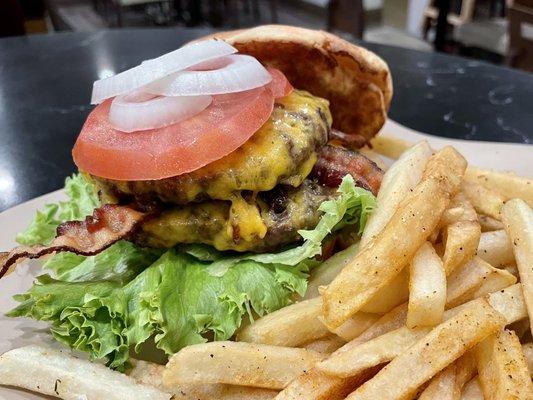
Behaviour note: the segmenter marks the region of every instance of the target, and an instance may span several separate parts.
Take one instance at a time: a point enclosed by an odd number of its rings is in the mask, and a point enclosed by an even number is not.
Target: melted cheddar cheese
[[[298,187],[310,173],[317,160],[317,152],[326,143],[332,120],[327,100],[313,96],[305,91],[294,90],[290,95],[277,100],[271,117],[244,145],[223,158],[193,172],[157,181],[114,181],[93,177],[107,201],[120,202],[121,198],[136,198],[139,202],[154,201],[182,205],[164,215],[167,220],[146,224],[145,232],[152,231],[154,236],[159,238],[158,247],[166,247],[178,237],[180,242],[188,242],[187,237],[201,237],[203,232],[191,233],[190,228],[195,219],[211,218],[213,222],[209,226],[217,226],[217,233],[209,232],[214,246],[223,250],[227,249],[246,250],[267,234],[267,227],[261,215],[260,207],[255,200],[257,193],[272,190],[276,185],[281,184]],[[194,202],[202,205],[186,206]],[[168,242],[163,238],[169,236]],[[244,199],[243,191],[247,192]]]

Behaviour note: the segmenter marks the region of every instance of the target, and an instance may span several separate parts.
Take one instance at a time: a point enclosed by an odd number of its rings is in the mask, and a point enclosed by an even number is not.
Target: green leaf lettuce
[[[93,210],[100,205],[94,186],[84,178],[83,174],[77,174],[66,179],[65,184],[65,191],[70,200],[56,204],[47,204],[42,211],[38,211],[34,219],[25,231],[18,234],[16,239],[19,244],[26,245],[49,244],[55,236],[58,225],[65,221],[78,220],[82,220],[88,215],[92,214]]]
[[[274,311],[291,303],[296,294],[303,296],[307,288],[308,272],[319,263],[313,257],[320,253],[322,242],[329,233],[349,225],[361,231],[376,201],[368,191],[355,187],[352,177],[346,177],[341,184],[338,198],[323,203],[320,208],[324,215],[315,229],[300,232],[304,240],[303,244],[281,252],[264,254],[247,254],[230,257],[207,246],[197,245],[182,246],[171,250],[144,249],[125,241],[118,242],[97,256],[85,257],[67,253],[59,253],[45,263],[44,269],[50,274],[39,276],[30,291],[15,297],[21,303],[7,315],[14,317],[27,317],[50,322],[52,335],[59,341],[71,347],[88,353],[94,359],[106,359],[110,367],[121,370],[126,369],[131,349],[140,350],[143,344],[153,339],[155,346],[170,355],[191,344],[203,342],[209,339],[222,340],[230,338],[240,326],[244,318],[252,319]],[[47,243],[52,239],[58,224],[70,219],[80,219],[91,212],[98,203],[93,187],[78,175],[67,180],[67,192],[72,200],[55,205],[47,205],[18,239],[23,243]]]

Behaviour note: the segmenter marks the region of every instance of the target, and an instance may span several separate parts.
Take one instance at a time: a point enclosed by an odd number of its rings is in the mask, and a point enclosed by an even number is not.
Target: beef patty
[[[135,201],[141,203],[159,202],[177,204],[184,204],[212,199],[231,201],[236,192],[245,191],[257,192],[272,190],[278,183],[298,187],[311,171],[317,159],[317,152],[326,144],[331,125],[331,116],[327,100],[315,97],[304,91],[294,90],[290,95],[277,100],[270,118],[244,145],[223,158],[193,172],[161,180],[145,181],[118,181],[93,177],[103,196],[103,203]]]
[[[320,158],[311,174],[300,186],[278,185],[272,190],[255,194],[251,192],[242,192],[231,201],[213,200],[168,208],[156,216],[143,223],[134,240],[143,246],[169,248],[181,243],[203,243],[212,245],[219,250],[256,251],[270,251],[299,240],[298,229],[314,229],[322,213],[318,209],[321,203],[337,196],[336,188],[340,182],[339,177],[348,174],[352,175],[357,185],[372,191],[377,194],[383,173],[375,164],[360,153],[330,146],[324,146],[320,153]]]

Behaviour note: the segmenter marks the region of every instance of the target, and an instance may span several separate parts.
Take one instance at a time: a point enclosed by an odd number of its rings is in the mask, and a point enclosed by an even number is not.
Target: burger
[[[375,203],[383,173],[377,165],[357,150],[368,143],[384,124],[393,93],[388,67],[377,55],[325,32],[275,25],[215,34],[107,79],[95,82],[93,93],[94,110],[89,115],[73,148],[73,158],[80,172],[65,181],[69,201],[47,205],[17,238],[21,246],[0,255],[1,275],[8,273],[21,259],[47,256],[42,272],[28,292],[15,297],[20,303],[8,316],[49,321],[54,338],[97,359],[106,359],[110,368],[126,369],[131,352],[141,353],[148,347],[168,356],[193,343],[231,338],[242,324],[287,305],[305,294],[308,275],[325,259],[356,242]]]

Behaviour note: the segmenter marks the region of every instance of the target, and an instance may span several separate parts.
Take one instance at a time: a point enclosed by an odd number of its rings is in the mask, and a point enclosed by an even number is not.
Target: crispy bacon
[[[38,258],[50,253],[67,251],[86,256],[97,254],[118,241],[131,235],[148,214],[139,212],[129,207],[108,204],[96,209],[92,216],[88,216],[84,221],[70,221],[60,225],[57,230],[57,237],[47,246],[20,246],[9,252],[0,253],[0,278],[8,273],[12,265],[22,258]]]
[[[373,162],[358,152],[338,147],[327,145],[321,149],[318,160],[313,169],[311,176],[318,180],[320,184],[330,187],[337,187],[341,182],[343,177],[348,174],[352,175],[357,185],[371,191],[375,196],[379,189],[383,175],[383,171]]]
[[[361,135],[355,134],[347,134],[339,130],[331,129],[328,137],[332,144],[339,144],[346,148],[353,150],[356,150],[365,146],[365,145],[369,145],[369,139]]]

